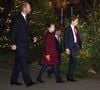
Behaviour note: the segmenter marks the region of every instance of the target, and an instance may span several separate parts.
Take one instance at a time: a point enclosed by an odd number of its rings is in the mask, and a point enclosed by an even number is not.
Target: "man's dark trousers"
[[[70,49],[70,54],[69,59],[70,57],[69,61],[69,65],[68,72],[67,76],[68,74],[68,77],[73,78],[75,76],[73,76],[76,68],[77,62],[76,54],[77,50],[73,50],[75,49],[71,50]]]

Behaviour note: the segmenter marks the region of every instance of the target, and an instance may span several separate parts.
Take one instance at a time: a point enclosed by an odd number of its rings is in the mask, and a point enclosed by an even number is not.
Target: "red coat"
[[[58,59],[56,47],[55,42],[55,38],[54,33],[47,32],[44,37],[44,51],[40,61],[40,65],[45,65],[43,64],[50,65],[59,64],[59,60]],[[46,58],[46,55],[50,55],[50,59],[52,60],[48,61]]]

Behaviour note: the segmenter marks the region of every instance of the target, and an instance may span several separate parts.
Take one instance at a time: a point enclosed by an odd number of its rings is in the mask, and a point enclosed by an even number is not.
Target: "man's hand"
[[[38,42],[37,41],[37,37],[34,37],[33,40],[34,43]]]
[[[50,61],[50,55],[46,55],[47,60]]]
[[[17,46],[15,45],[11,45],[11,49],[14,50],[18,49],[17,48]]]
[[[66,49],[66,54],[70,55],[70,50],[68,49]]]

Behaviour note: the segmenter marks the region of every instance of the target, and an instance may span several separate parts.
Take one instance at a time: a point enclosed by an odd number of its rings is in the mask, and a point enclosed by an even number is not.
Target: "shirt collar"
[[[58,40],[58,35],[55,34],[55,36]]]
[[[72,24],[70,25],[73,30],[74,28],[74,26]]]
[[[26,15],[22,12],[21,13],[24,18],[25,19],[26,19]]]

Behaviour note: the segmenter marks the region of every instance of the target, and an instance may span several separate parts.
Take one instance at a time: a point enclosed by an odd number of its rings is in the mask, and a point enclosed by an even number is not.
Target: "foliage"
[[[83,49],[78,52],[78,64],[76,74],[76,76],[81,77],[87,76],[88,74],[88,70],[91,69],[95,70],[97,73],[97,75],[100,71],[99,69],[100,67],[100,53],[99,55],[100,49],[100,21],[99,16],[100,18],[100,12],[99,7],[98,7],[94,9],[92,13],[91,12],[87,20],[80,20],[79,29],[80,34],[83,42]],[[45,24],[49,22],[52,22],[56,24],[56,27],[59,27],[62,31],[62,33],[65,27],[67,23],[68,25],[68,21],[69,20],[65,19],[64,25],[60,25],[60,21],[58,17],[55,15],[54,10],[53,8],[48,5],[48,0],[34,0],[34,4],[32,1],[33,0],[29,0],[32,5],[32,14],[30,16],[30,26],[32,30],[38,38],[38,42],[36,44],[30,43],[31,53],[31,57],[30,62],[34,62],[33,63],[38,60],[41,55],[43,49],[42,45],[42,41],[45,29]],[[10,24],[13,16],[17,13],[19,9],[19,5],[21,1],[22,0],[16,0],[16,7],[13,9],[11,11],[8,15],[8,18],[6,20],[2,19],[0,19],[0,48],[5,48],[9,47],[10,39]],[[64,73],[64,75],[67,70],[69,60],[67,55],[63,55],[62,58],[62,62],[61,69]],[[0,49],[1,53],[2,51],[4,49]],[[33,58],[37,60],[33,61]],[[10,56],[9,58],[11,58]],[[3,54],[2,55],[3,57]]]
[[[56,24],[58,27],[60,23],[59,22],[58,18],[55,16],[54,11],[52,7],[49,7],[49,3],[48,0],[36,0],[35,7],[33,5],[33,11],[30,18],[31,21],[30,26],[31,24],[31,29],[32,29],[36,36],[38,36],[39,41],[38,45],[42,43],[40,43],[41,41],[43,36],[46,29],[45,27],[47,26],[45,26],[46,24],[51,22]]]

